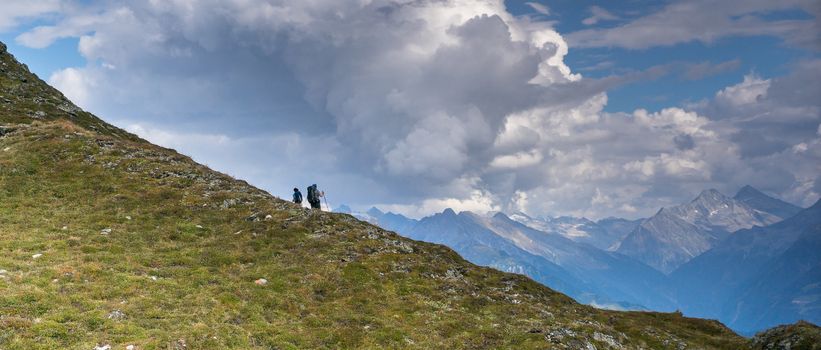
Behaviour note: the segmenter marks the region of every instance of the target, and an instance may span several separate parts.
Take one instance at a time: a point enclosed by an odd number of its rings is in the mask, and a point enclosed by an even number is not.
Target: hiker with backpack
[[[314,185],[309,186],[307,190],[307,199],[312,209],[321,209],[321,197],[325,194],[318,190],[316,184],[312,184]]]
[[[293,198],[293,202],[301,205],[302,201],[302,195],[298,188],[294,188]]]

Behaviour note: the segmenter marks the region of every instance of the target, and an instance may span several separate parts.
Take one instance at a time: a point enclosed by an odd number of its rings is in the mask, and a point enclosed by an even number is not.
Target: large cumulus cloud
[[[92,111],[154,141],[180,149],[199,160],[284,196],[292,186],[317,182],[328,190],[332,204],[377,205],[419,216],[448,207],[476,210],[524,210],[536,214],[614,215],[639,216],[681,200],[708,186],[729,191],[769,169],[782,168],[782,180],[765,183],[766,189],[805,203],[817,194],[816,179],[806,161],[816,159],[817,133],[792,133],[778,150],[756,153],[744,142],[744,105],[763,103],[777,109],[795,102],[794,93],[783,96],[772,90],[778,85],[792,86],[800,76],[769,80],[753,77],[693,107],[611,114],[603,112],[608,87],[660,74],[652,70],[625,76],[592,80],[573,73],[563,60],[569,49],[562,36],[545,23],[510,15],[501,0],[307,1],[261,0],[230,1],[145,1],[110,1],[78,5],[52,24],[36,28],[18,37],[20,43],[39,48],[63,37],[79,37],[78,49],[89,65],[56,72],[50,81]],[[789,115],[790,120],[818,126],[818,104],[799,97],[804,108]],[[796,123],[781,121],[787,131]]]

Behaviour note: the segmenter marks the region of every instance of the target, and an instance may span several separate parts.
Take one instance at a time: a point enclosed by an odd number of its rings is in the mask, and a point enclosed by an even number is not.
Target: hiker
[[[318,190],[316,184],[312,184],[314,185],[309,186],[307,190],[307,199],[312,209],[321,209],[321,198],[324,194]]]
[[[301,204],[302,202],[302,195],[298,188],[294,188],[293,198],[293,202],[297,204]]]

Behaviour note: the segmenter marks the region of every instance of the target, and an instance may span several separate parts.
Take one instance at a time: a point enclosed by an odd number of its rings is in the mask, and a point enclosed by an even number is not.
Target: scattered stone
[[[68,229],[68,226],[64,226],[60,229],[64,231]]]
[[[154,275],[148,277],[153,281],[157,281],[158,279],[158,277],[156,276],[152,276]]]
[[[9,152],[7,151],[11,150],[11,147],[6,147],[2,150],[5,152]]]
[[[273,219],[273,216],[269,214],[270,215],[266,215],[264,219],[264,220],[268,221],[266,220],[269,220]]]
[[[39,253],[32,255],[32,259],[36,259],[40,258],[43,254]]]
[[[0,275],[4,275],[8,273],[8,271],[4,269],[0,269]]]
[[[598,332],[594,332],[593,337],[593,339],[599,342],[607,344],[610,348],[617,349],[622,349],[624,348],[613,336],[605,334]]]
[[[131,219],[132,221],[132,217],[130,216],[125,216],[126,219],[130,221]]]
[[[370,239],[379,239],[380,237],[376,230],[368,230],[367,233],[367,238]]]
[[[445,274],[445,279],[457,280],[463,278],[463,273],[459,270],[464,270],[462,269],[448,269]]]
[[[52,283],[58,283],[59,281],[59,279],[54,279],[53,278]]]
[[[228,199],[224,200],[220,207],[223,209],[227,209],[237,204],[239,200],[235,199],[231,198],[232,199]]]
[[[234,235],[238,235],[242,233],[243,231],[244,230],[240,230],[236,232],[235,231]]]
[[[199,229],[203,229],[203,226],[199,225],[194,226]]]
[[[126,350],[134,350],[137,348],[133,345],[127,345],[126,348]]]
[[[263,286],[267,284],[269,282],[266,279],[262,278],[261,278],[254,282],[256,285]]]
[[[112,349],[111,345],[107,344],[104,344],[102,345],[99,344],[95,346],[93,350],[110,350]]]
[[[107,235],[111,233],[112,231],[112,229],[110,228],[104,228],[106,229],[102,229],[100,232],[101,235]]]
[[[115,311],[110,312],[107,316],[108,319],[117,320],[122,320],[126,318],[126,316],[122,311],[118,310],[113,310]]]
[[[187,349],[187,345],[184,339],[179,339],[172,344],[174,350],[183,350]]]
[[[403,253],[409,254],[414,252],[414,248],[408,243],[403,241],[395,241],[395,243],[394,243],[399,250]]]
[[[15,131],[17,129],[10,127],[8,127],[0,126],[0,137],[2,137]],[[9,104],[11,101],[7,99],[4,98],[5,102],[6,100]]]
[[[111,148],[115,145],[114,141],[108,140],[103,140],[99,139],[101,140],[96,140],[97,145],[102,148],[106,149]]]

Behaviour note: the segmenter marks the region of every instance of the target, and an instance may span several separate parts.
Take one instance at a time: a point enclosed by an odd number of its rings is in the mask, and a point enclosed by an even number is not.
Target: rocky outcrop
[[[752,340],[752,348],[756,350],[816,350],[821,349],[821,328],[813,324],[804,321],[800,321],[794,324],[779,326],[757,334]]]

